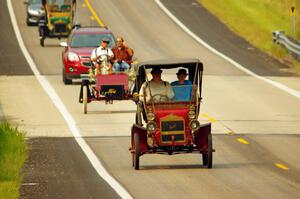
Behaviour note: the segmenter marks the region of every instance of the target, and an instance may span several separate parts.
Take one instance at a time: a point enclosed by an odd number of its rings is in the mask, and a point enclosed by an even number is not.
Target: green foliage
[[[298,19],[300,11],[300,1],[288,0],[218,0],[214,1],[208,0],[198,0],[199,2],[214,14],[232,30],[258,48],[268,53],[280,58],[285,54],[284,51],[280,51],[272,42],[272,31],[277,30],[283,30],[286,34],[291,35],[291,6],[295,6],[296,28],[296,36],[300,37],[300,32],[297,28],[300,24],[300,20]]]
[[[11,127],[8,123],[0,123],[0,199],[6,199],[19,198],[19,187],[23,178],[20,175],[20,171],[23,164],[27,156],[27,151],[26,144],[24,138],[24,133],[20,132],[15,128]]]

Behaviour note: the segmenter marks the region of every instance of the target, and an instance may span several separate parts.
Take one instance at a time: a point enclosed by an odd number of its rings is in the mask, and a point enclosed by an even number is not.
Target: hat
[[[153,73],[158,74],[158,73],[161,74],[162,72],[163,71],[159,68],[152,68],[151,73],[152,75]]]
[[[186,69],[179,69],[177,73],[175,74],[180,75],[181,74],[188,75]]]
[[[106,37],[102,38],[103,43],[104,42],[108,42],[109,44],[110,40]]]

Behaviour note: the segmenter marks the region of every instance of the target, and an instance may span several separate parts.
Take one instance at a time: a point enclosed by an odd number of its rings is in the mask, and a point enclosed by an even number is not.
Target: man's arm
[[[95,62],[97,58],[96,51],[96,49],[94,49],[91,55],[91,61]]]
[[[167,95],[170,100],[175,96],[173,95],[175,95],[172,87],[167,81],[166,83],[167,91]]]

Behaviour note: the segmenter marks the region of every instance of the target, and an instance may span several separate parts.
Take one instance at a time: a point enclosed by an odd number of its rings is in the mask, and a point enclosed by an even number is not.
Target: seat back
[[[174,86],[176,85],[172,86],[174,92],[174,96],[173,101],[190,101],[191,97],[192,91],[193,86],[191,85],[181,85],[177,86],[179,85]]]

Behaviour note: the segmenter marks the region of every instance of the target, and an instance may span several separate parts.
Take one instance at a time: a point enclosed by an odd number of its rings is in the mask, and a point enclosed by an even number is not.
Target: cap
[[[177,73],[176,72],[177,75],[182,74],[187,75],[187,73],[186,69],[179,69]]]
[[[101,41],[107,42],[111,41],[107,38],[105,37],[101,39],[103,40]]]
[[[162,70],[159,68],[152,68],[151,73],[152,75],[153,73],[157,74],[160,73],[158,74],[162,73]]]

